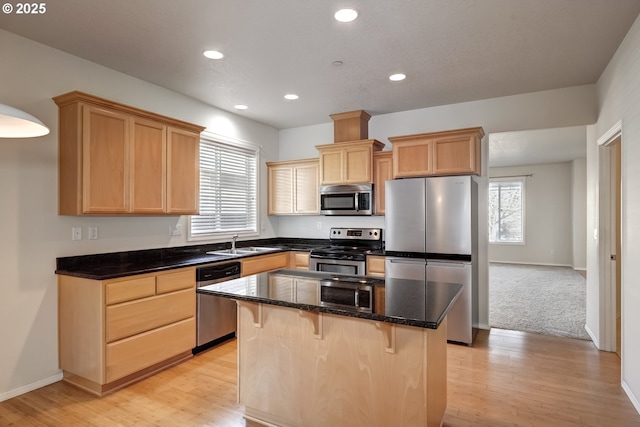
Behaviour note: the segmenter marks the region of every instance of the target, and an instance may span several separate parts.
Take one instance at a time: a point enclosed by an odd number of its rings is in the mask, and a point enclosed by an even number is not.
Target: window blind
[[[191,217],[191,237],[203,237],[234,232],[257,232],[257,173],[258,151],[207,140],[201,140],[200,147],[200,215]]]

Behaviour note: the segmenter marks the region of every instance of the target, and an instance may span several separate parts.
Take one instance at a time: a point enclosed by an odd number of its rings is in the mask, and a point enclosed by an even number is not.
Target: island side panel
[[[265,304],[258,310],[258,304],[244,302],[239,305],[238,316],[239,400],[246,408],[246,418],[276,425],[338,426],[347,424],[353,426],[440,426],[446,405],[446,325],[436,330],[384,323],[343,316],[313,313]]]

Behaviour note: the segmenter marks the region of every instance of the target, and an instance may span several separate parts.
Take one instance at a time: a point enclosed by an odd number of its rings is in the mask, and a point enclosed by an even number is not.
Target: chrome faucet
[[[231,252],[234,253],[236,252],[236,241],[238,237],[238,235],[237,233],[232,236],[231,248]]]

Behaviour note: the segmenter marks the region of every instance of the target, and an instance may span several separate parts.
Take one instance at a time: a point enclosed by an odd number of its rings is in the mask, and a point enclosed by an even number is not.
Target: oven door
[[[365,275],[365,268],[366,264],[365,261],[343,260],[339,260],[327,258],[319,258],[312,255],[311,254],[309,264],[309,270],[314,271],[332,272],[333,273],[357,275]]]

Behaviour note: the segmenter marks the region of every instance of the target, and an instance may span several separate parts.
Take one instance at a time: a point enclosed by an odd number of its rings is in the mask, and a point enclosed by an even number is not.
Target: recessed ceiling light
[[[203,54],[204,56],[210,59],[221,59],[225,56],[222,53],[216,50],[207,50],[203,52]]]
[[[286,94],[284,97],[285,99],[290,100],[296,100],[300,97],[298,95],[294,94]]]
[[[334,16],[337,21],[342,22],[351,22],[355,20],[358,16],[358,12],[354,9],[342,9],[338,11],[337,11]]]
[[[389,76],[389,80],[394,81],[400,81],[405,79],[406,77],[406,75],[401,73],[396,73],[398,74],[393,74]]]
[[[238,104],[234,106],[235,109],[240,110],[244,110],[248,109],[248,106],[243,104]]]

